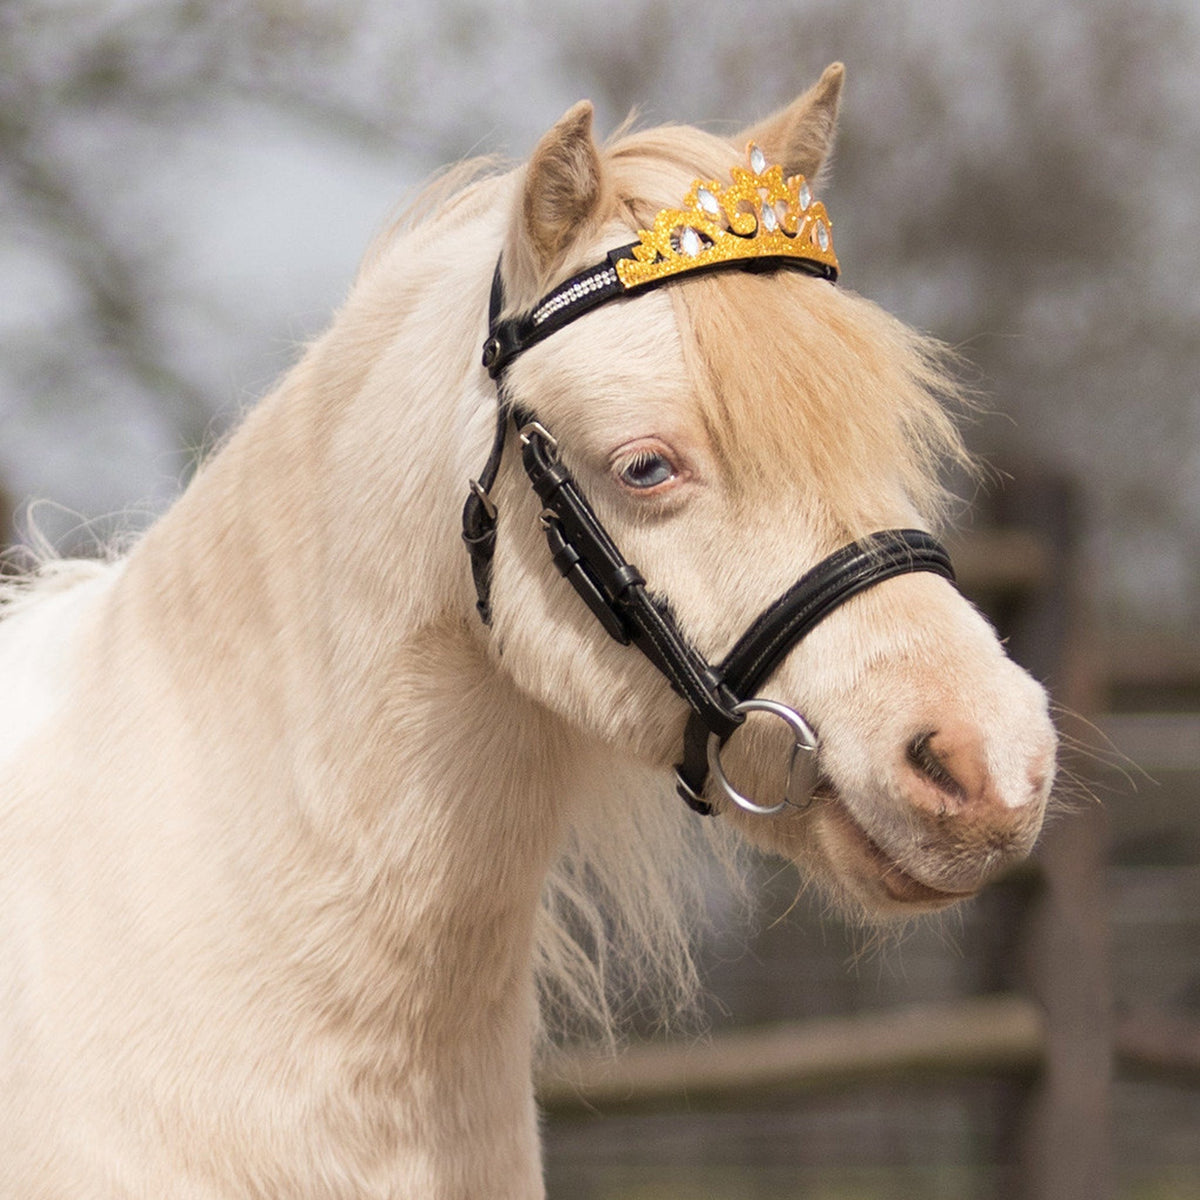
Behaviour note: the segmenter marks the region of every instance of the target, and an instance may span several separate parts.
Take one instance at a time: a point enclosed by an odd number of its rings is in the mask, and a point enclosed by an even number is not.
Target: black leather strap
[[[552,555],[558,567],[613,638],[623,644],[633,643],[662,673],[703,724],[727,737],[743,719],[729,711],[731,701],[705,658],[685,639],[668,607],[650,594],[641,573],[623,557],[568,470],[559,460],[542,427],[534,422],[531,414],[519,410],[513,413],[523,441],[522,461],[533,488],[546,507],[542,520]]]
[[[632,257],[636,242],[611,250],[603,261],[574,276],[542,298],[535,308],[526,314],[500,321],[494,304],[488,339],[484,346],[483,364],[493,379],[498,378],[513,358],[591,310],[626,292],[615,268],[620,259]],[[493,301],[500,276],[499,264],[493,282]]]
[[[620,260],[633,257],[638,243],[632,243],[610,250],[604,260],[580,272],[546,295],[530,312],[501,321],[494,303],[488,338],[484,346],[483,365],[496,380],[516,356],[590,311],[619,296],[648,291],[670,281],[671,276],[627,286],[621,282],[615,266]],[[690,275],[733,269],[755,273],[767,273],[779,270],[796,271],[835,282],[837,270],[826,264],[796,257],[767,255],[758,258],[720,261],[689,271]],[[493,283],[493,302],[501,272],[498,265]]]
[[[736,701],[752,697],[771,675],[789,650],[837,607],[864,590],[901,574],[930,571],[954,582],[956,576],[945,548],[927,532],[913,529],[887,530],[841,548],[816,565],[772,604],[748,628],[716,669],[717,677]],[[707,746],[710,728],[693,712],[685,730],[683,759],[676,767],[678,793],[695,809],[708,774]]]
[[[498,473],[507,433],[508,415],[506,407],[502,404],[498,408],[496,428],[489,457],[478,479],[472,480],[462,514],[462,536],[468,550],[476,596],[476,607],[483,624],[491,626],[491,579],[496,537],[497,511],[490,495]]]

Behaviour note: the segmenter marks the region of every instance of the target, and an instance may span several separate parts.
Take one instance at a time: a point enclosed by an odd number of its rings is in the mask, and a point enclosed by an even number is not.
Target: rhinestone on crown
[[[814,200],[803,175],[784,179],[781,165],[768,165],[762,150],[752,142],[747,149],[749,167],[732,167],[730,187],[724,188],[716,181],[695,180],[680,209],[667,209],[657,213],[652,230],[641,230],[631,258],[620,259],[615,265],[620,281],[627,290],[680,273],[743,259],[791,257],[828,269],[836,276],[838,264],[832,241],[832,225],[823,204]]]

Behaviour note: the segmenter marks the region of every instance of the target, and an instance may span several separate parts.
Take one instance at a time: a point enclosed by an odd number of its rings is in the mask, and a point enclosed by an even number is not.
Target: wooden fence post
[[[1045,1064],[1032,1083],[1018,1133],[1019,1193],[1023,1200],[1110,1200],[1114,1186],[1112,1143],[1112,1005],[1106,889],[1107,826],[1100,804],[1080,799],[1072,811],[1051,819],[1036,857],[1040,870],[1030,901],[1024,940],[1024,974],[1029,993],[1045,1014]],[[1014,656],[1050,686],[1058,704],[1080,715],[1099,710],[1101,683],[1089,642],[1085,575],[1077,561],[1079,538],[1074,496],[1066,485],[1028,473],[1029,487],[1010,499],[1002,519],[1041,530],[1053,545],[1053,572],[1013,616],[1011,643]],[[1060,729],[1071,735],[1071,716],[1060,714]]]

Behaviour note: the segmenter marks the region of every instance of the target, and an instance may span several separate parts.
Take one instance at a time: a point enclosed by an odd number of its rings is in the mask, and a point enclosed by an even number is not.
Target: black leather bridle
[[[929,571],[955,581],[948,553],[929,533],[912,529],[887,530],[841,548],[807,572],[754,620],[720,664],[711,664],[684,636],[666,600],[651,593],[638,569],[623,556],[557,452],[557,441],[530,409],[511,403],[505,384],[505,370],[517,355],[591,310],[630,291],[617,280],[615,262],[633,253],[626,245],[549,293],[528,313],[502,320],[503,290],[499,264],[494,274],[483,363],[498,386],[498,415],[491,453],[479,479],[473,482],[463,513],[463,536],[469,551],[481,620],[491,623],[491,577],[498,515],[489,495],[499,470],[510,424],[519,431],[524,469],[544,508],[541,519],[553,561],[612,638],[635,646],[653,663],[691,708],[675,778],[678,793],[694,811],[708,816],[715,810],[702,795],[710,770],[717,774],[725,792],[741,806],[755,812],[776,813],[786,802],[802,807],[809,795],[792,796],[798,750],[811,760],[818,740],[802,717],[789,707],[754,696],[793,646],[832,611],[858,593],[896,575]],[[769,711],[789,724],[796,739],[783,802],[759,806],[736,793],[720,769],[719,749],[752,710]],[[798,269],[834,281],[837,272],[821,264],[790,258],[728,264],[744,270]],[[804,785],[811,792],[811,771]]]

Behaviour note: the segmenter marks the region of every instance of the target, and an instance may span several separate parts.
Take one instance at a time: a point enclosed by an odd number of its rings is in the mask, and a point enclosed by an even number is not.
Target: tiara
[[[806,178],[796,174],[785,181],[781,165],[768,165],[761,149],[751,142],[747,149],[749,168],[736,166],[731,169],[732,186],[725,188],[715,181],[696,180],[684,200],[684,208],[660,210],[651,230],[641,230],[631,253],[613,264],[626,291],[679,274],[742,260],[787,258],[811,265],[820,274],[835,280],[839,264],[832,243],[832,225],[823,203],[814,200]]]
[[[768,166],[760,148],[752,142],[748,147],[749,169],[733,166],[728,189],[713,181],[694,180],[681,209],[664,209],[656,215],[653,229],[639,231],[638,241],[610,250],[602,261],[574,275],[545,296],[527,313],[502,320],[503,291],[499,264],[494,277],[488,334],[482,363],[495,379],[517,355],[587,312],[615,298],[681,274],[731,265],[749,269],[794,266],[832,282],[837,279],[839,266],[832,242],[832,226],[824,205],[814,199],[803,175],[784,179],[781,165]]]

